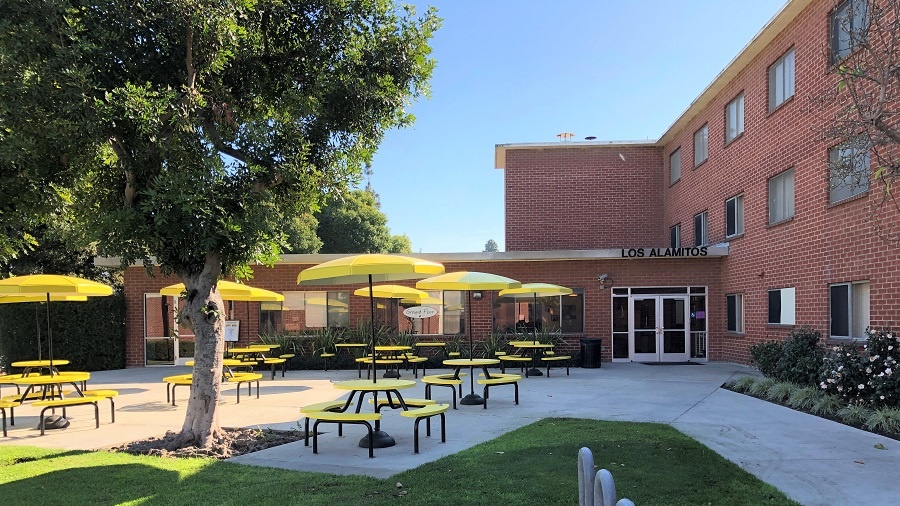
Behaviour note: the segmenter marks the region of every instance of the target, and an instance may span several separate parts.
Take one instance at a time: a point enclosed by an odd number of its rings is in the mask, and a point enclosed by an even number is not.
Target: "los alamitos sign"
[[[438,311],[432,307],[422,306],[415,306],[404,309],[403,314],[410,318],[423,319],[432,317],[437,315]]]

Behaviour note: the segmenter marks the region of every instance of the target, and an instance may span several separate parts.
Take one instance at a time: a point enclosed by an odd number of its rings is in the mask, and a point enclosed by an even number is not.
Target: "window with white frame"
[[[870,286],[868,280],[858,282],[834,284],[830,286],[829,300],[830,304],[830,334],[832,338],[865,338],[865,330],[869,326],[870,310]]]
[[[672,152],[670,156],[669,164],[670,172],[670,184],[677,182],[681,176],[681,161],[680,148]]]
[[[726,237],[732,237],[740,235],[744,233],[744,197],[742,194],[731,198],[726,201]]]
[[[698,166],[708,159],[708,125],[704,124],[694,135],[694,167]]]
[[[795,324],[795,287],[787,288],[768,290],[768,324],[774,324],[791,325]]]
[[[726,295],[727,309],[726,313],[727,321],[726,331],[730,332],[739,333],[744,333],[743,308],[743,294],[731,294]]]
[[[842,145],[834,147],[829,150],[830,203],[834,203],[867,192],[869,188],[869,176],[870,166],[869,145],[864,137],[857,137]]]
[[[851,54],[855,48],[865,42],[868,29],[867,0],[845,0],[834,9],[830,15],[831,41],[831,63],[836,63]]]
[[[791,49],[775,62],[769,69],[769,111],[772,111],[789,99],[794,96],[795,90],[795,54],[794,49]]]
[[[681,225],[680,223],[670,227],[670,248],[681,248]]]
[[[708,244],[708,213],[705,211],[694,216],[694,246],[703,246]]]
[[[730,142],[743,133],[744,129],[744,95],[742,92],[726,106],[726,143]]]
[[[769,180],[768,188],[769,192],[768,198],[769,208],[769,223],[774,224],[794,217],[794,170],[790,169],[774,177]]]

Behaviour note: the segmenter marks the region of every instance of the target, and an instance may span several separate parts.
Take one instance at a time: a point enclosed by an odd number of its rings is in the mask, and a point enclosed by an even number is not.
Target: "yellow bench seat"
[[[431,433],[430,428],[430,418],[439,415],[441,418],[441,442],[446,443],[446,435],[445,430],[446,426],[445,417],[445,413],[450,406],[447,404],[430,404],[414,410],[405,410],[401,412],[401,416],[415,419],[414,428],[414,453],[419,454],[419,444],[418,431],[419,423],[422,419],[426,419],[426,436],[430,437]]]
[[[497,375],[492,375],[490,379],[484,378],[477,380],[477,383],[484,386],[483,393],[484,403],[482,408],[487,409],[487,405],[489,397],[489,389],[491,386],[506,385],[513,385],[515,392],[515,404],[519,405],[519,398],[518,383],[522,378],[522,376],[517,374],[499,374]]]
[[[315,419],[312,431],[313,435],[313,454],[318,453],[318,425],[323,422],[328,423],[338,423],[339,427],[343,424],[352,424],[365,425],[368,431],[369,451],[369,457],[374,459],[374,453],[373,428],[371,422],[381,420],[381,413],[357,413],[324,411],[306,413],[307,419]],[[308,436],[305,445],[308,446]]]
[[[10,409],[10,424],[14,426],[14,408],[20,406],[19,402],[0,400],[0,415],[2,415],[2,429],[3,437],[7,437],[6,409]]]

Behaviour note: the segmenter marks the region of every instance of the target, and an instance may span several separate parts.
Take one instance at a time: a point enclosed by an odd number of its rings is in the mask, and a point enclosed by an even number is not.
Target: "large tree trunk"
[[[182,430],[174,445],[181,447],[190,445],[211,448],[222,434],[219,422],[219,404],[223,365],[225,307],[216,286],[221,267],[218,255],[212,253],[207,255],[204,267],[200,273],[179,275],[186,286],[187,298],[179,311],[181,321],[194,330],[195,338],[195,361],[191,393]]]

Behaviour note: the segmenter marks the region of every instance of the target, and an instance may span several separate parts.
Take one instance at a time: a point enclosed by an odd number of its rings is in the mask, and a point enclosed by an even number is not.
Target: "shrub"
[[[838,410],[837,415],[841,417],[847,425],[862,426],[869,418],[872,415],[873,411],[862,404],[854,402],[854,403],[849,404]]]
[[[729,386],[732,390],[739,392],[745,392],[756,382],[757,378],[753,376],[744,376],[730,383]]]
[[[776,371],[778,362],[782,355],[783,343],[776,341],[770,341],[756,344],[750,347],[750,353],[751,363],[755,365],[765,377],[773,377]]]
[[[776,402],[785,402],[794,390],[798,388],[795,384],[788,382],[777,382],[767,389],[764,395],[766,399]]]
[[[814,387],[810,386],[794,389],[790,394],[787,400],[788,405],[796,409],[803,410],[810,410],[824,395]]]
[[[753,385],[748,388],[748,393],[755,396],[761,396],[765,395],[769,388],[773,387],[777,382],[772,378],[760,378],[755,381]]]
[[[863,425],[868,429],[895,434],[900,433],[900,409],[892,408],[881,408],[873,410]]]
[[[866,381],[862,358],[855,347],[847,345],[834,346],[830,353],[824,358],[822,372],[819,385],[822,390],[830,394],[836,395],[848,402],[861,400],[863,395]]]
[[[844,401],[838,396],[830,394],[822,394],[809,409],[812,414],[824,416],[834,416],[844,405]]]
[[[867,341],[864,354],[860,353],[856,347],[849,345],[835,346],[824,360],[819,385],[822,390],[840,396],[848,401],[866,402],[876,407],[884,406],[895,407],[900,406],[900,379],[895,372],[900,361],[900,344],[895,334],[889,331],[867,331]]]

